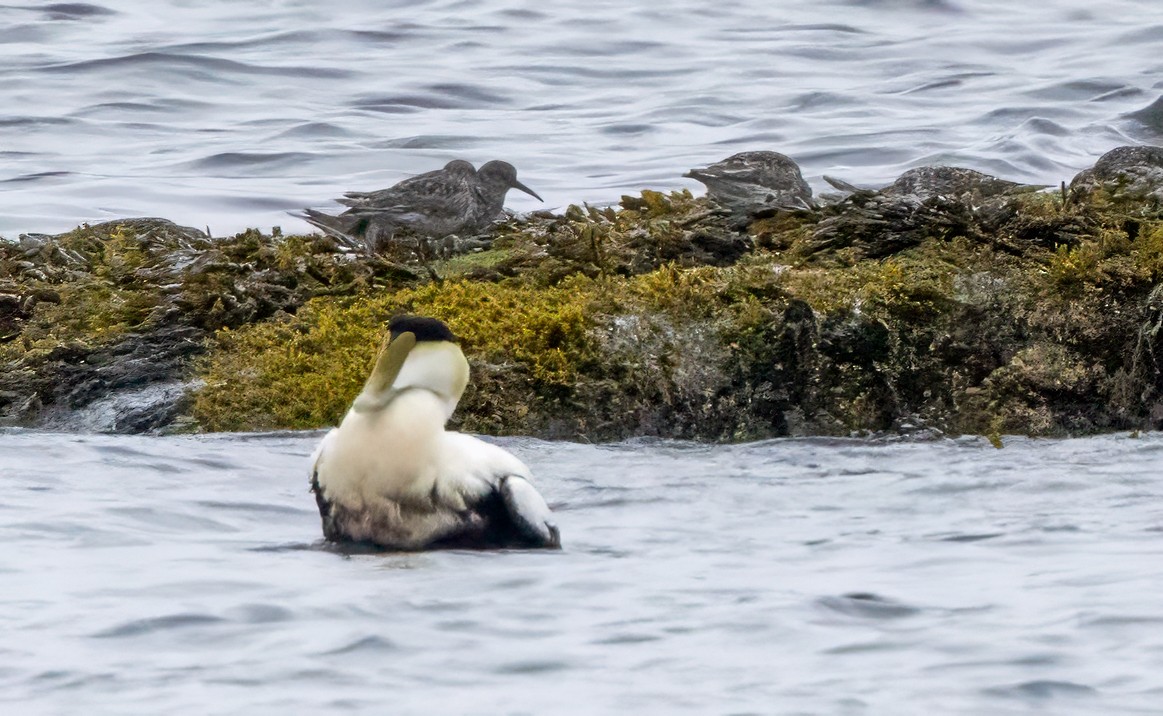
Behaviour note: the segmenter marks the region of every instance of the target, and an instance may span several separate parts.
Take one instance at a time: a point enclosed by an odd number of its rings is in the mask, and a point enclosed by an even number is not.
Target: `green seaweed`
[[[85,227],[56,238],[31,262],[11,250],[0,259],[0,309],[0,356],[14,377],[37,371],[43,386],[95,350],[168,325],[194,327],[205,340],[183,376],[196,386],[188,417],[199,430],[322,428],[340,420],[367,377],[389,318],[404,312],[443,319],[461,339],[473,376],[454,421],[458,427],[479,432],[604,440],[644,434],[724,441],[802,434],[864,434],[920,428],[985,435],[997,446],[1003,434],[1056,435],[1151,427],[1162,413],[1163,221],[1158,208],[1111,200],[1102,193],[1064,201],[1060,192],[1022,194],[985,208],[938,202],[924,204],[904,228],[862,220],[824,225],[852,208],[843,205],[814,212],[778,212],[741,227],[689,192],[644,192],[613,207],[580,206],[506,220],[484,249],[418,264],[383,256],[348,256],[326,237],[268,235],[254,230],[221,239],[182,235],[147,223]]]

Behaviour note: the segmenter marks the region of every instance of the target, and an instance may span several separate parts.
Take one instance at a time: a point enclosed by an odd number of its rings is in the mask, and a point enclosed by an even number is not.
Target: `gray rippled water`
[[[318,518],[303,473],[317,434],[157,438],[2,431],[0,446],[0,711],[7,713],[228,714],[348,713],[447,714],[1158,714],[1163,691],[1163,434],[1063,440],[1012,440],[1000,451],[977,439],[906,443],[789,439],[733,447],[648,441],[597,447],[512,439],[503,443],[531,464],[559,517],[566,546],[562,552],[436,553],[345,556],[320,547]]]
[[[700,188],[680,174],[743,149],[773,148],[797,158],[818,190],[824,173],[870,184],[886,182],[911,165],[954,162],[1016,179],[1055,185],[1120,143],[1159,142],[1163,108],[1138,120],[1127,117],[1163,96],[1163,21],[1156,0],[1054,0],[1028,4],[999,0],[675,0],[665,3],[426,0],[315,2],[311,0],[108,0],[97,3],[12,3],[0,7],[0,233],[65,230],[83,221],[156,214],[221,234],[252,226],[307,229],[284,212],[307,205],[325,207],[344,190],[378,188],[456,157],[473,160],[508,159],[551,208],[578,201],[610,202],[642,188]],[[540,205],[515,192],[509,205],[520,211]]]

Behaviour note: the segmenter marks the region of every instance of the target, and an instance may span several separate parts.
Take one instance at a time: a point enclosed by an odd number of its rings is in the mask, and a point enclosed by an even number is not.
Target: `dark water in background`
[[[303,473],[317,434],[157,438],[1,431],[0,441],[0,713],[233,714],[363,713],[540,714],[1159,714],[1163,688],[1163,434],[1064,440],[1012,440],[999,452],[981,440],[898,443],[790,439],[734,447],[642,442],[600,447],[522,440],[503,443],[530,463],[559,518],[566,547],[561,553],[439,553],[350,557],[312,548],[321,527]]]
[[[1031,4],[999,0],[675,0],[663,3],[400,0],[114,0],[96,3],[16,3],[0,5],[0,233],[66,230],[79,222],[155,214],[224,234],[249,226],[307,228],[284,212],[305,205],[324,207],[344,190],[378,188],[460,156],[474,162],[507,158],[551,208],[582,200],[609,202],[642,188],[698,187],[681,173],[743,149],[774,148],[798,159],[817,191],[823,172],[872,185],[921,163],[958,163],[1012,178],[1056,185],[1119,143],[1160,142],[1160,136],[1124,116],[1163,96],[1163,15],[1157,0],[1050,0]],[[540,205],[515,191],[508,205],[520,211]]]

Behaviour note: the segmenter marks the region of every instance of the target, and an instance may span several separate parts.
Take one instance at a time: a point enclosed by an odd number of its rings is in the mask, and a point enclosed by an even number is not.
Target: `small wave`
[[[923,611],[918,607],[913,606],[872,593],[859,592],[846,594],[838,596],[826,596],[818,599],[817,604],[829,610],[850,616],[873,619],[894,619],[913,616]]]
[[[822,653],[831,655],[860,654],[903,650],[914,645],[907,642],[879,641],[864,642],[852,643],[824,649]]]
[[[480,138],[460,135],[418,135],[416,136],[394,138],[372,143],[368,146],[373,148],[402,149],[462,149],[475,146],[481,143]]]
[[[162,46],[160,50],[180,54],[211,54],[224,51],[253,50],[299,43],[317,43],[325,33],[313,28],[308,30],[279,31],[257,35],[248,35],[240,39],[222,39],[211,41],[200,40]]]
[[[199,78],[223,82],[229,74],[283,76],[296,78],[311,77],[334,79],[347,78],[355,73],[351,71],[317,67],[260,65],[215,57],[191,54],[179,54],[156,51],[148,51],[115,57],[47,65],[39,67],[39,71],[57,74],[73,74],[89,72],[102,72],[112,69],[128,68],[144,70],[150,72],[175,71],[185,75],[197,74]]]
[[[161,510],[151,506],[129,506],[109,508],[107,513],[132,520],[137,527],[149,527],[151,531],[165,533],[176,533],[192,531],[215,533],[230,533],[237,532],[238,528],[207,516],[183,513],[170,510]]]
[[[23,117],[14,117],[0,118],[0,128],[40,127],[41,126],[63,126],[75,123],[74,120],[62,117],[33,117],[25,116]]]
[[[313,159],[313,155],[302,152],[281,152],[271,153],[249,152],[225,152],[215,154],[196,160],[189,165],[192,169],[203,170],[220,170],[225,169],[263,167],[274,168],[292,165]]]
[[[236,502],[209,500],[196,501],[197,505],[217,511],[230,511],[251,512],[295,515],[302,514],[305,510],[276,504],[248,502]]]
[[[942,78],[944,79],[930,81],[901,91],[900,94],[905,95],[926,92],[941,89],[946,89],[959,87],[963,85],[964,81],[959,78]]]
[[[1021,125],[1022,130],[1033,133],[1057,137],[1064,137],[1069,136],[1071,130],[1059,123],[1049,119],[1039,117],[1035,117],[1028,120]]]
[[[1144,615],[1107,615],[1086,619],[1080,624],[1084,627],[1094,627],[1103,628],[1128,626],[1138,628],[1157,628],[1163,624],[1163,617]]]
[[[982,541],[994,539],[1005,536],[1004,532],[994,532],[992,533],[959,533],[943,535],[933,537],[938,541],[947,542],[966,543]]]
[[[499,674],[514,674],[529,675],[540,674],[564,670],[571,667],[566,661],[545,659],[547,660],[531,660],[512,662],[498,666],[494,671]]]
[[[538,77],[543,81],[555,83],[563,78],[581,78],[595,80],[646,80],[689,75],[690,69],[682,68],[629,69],[625,67],[606,69],[577,65],[556,65],[543,63],[535,66],[508,66],[497,68],[500,72],[524,75],[530,78]]]
[[[615,135],[624,135],[633,136],[642,135],[654,132],[657,128],[651,125],[645,124],[623,123],[614,123],[602,127],[600,131],[604,134]]]
[[[350,106],[358,109],[383,112],[410,111],[425,109],[471,109],[497,105],[507,105],[512,102],[506,97],[490,94],[482,90],[466,91],[463,86],[446,85],[443,90],[440,86],[434,86],[429,93],[417,94],[398,94],[378,96],[366,96],[355,100]]]
[[[398,647],[390,639],[374,635],[359,638],[345,645],[321,653],[320,656],[329,656],[349,654],[381,654],[386,652],[397,651]]]
[[[1155,24],[1150,26],[1135,29],[1127,32],[1116,39],[1117,46],[1137,45],[1144,44],[1154,45],[1163,40],[1163,24]]]
[[[110,110],[121,112],[133,113],[150,112],[163,112],[168,110],[169,108],[159,106],[153,103],[145,102],[134,102],[125,101],[121,102],[109,102],[94,104],[86,107],[73,114],[82,116],[106,112]]]
[[[482,104],[510,104],[510,99],[506,96],[485,90],[479,86],[465,83],[439,83],[425,86],[426,90],[436,93]]]
[[[154,453],[127,444],[95,443],[91,448],[97,453],[103,456],[109,456],[118,458],[129,457],[134,458],[143,457],[153,457]]]
[[[984,690],[986,694],[1003,697],[1030,699],[1043,699],[1088,696],[1098,694],[1097,690],[1089,686],[1067,681],[1045,680],[1033,680],[1015,684],[988,688]]]
[[[601,42],[567,43],[553,47],[555,54],[565,56],[590,57],[604,57],[635,55],[667,48],[665,43],[645,40],[609,40]]]
[[[501,16],[524,21],[539,21],[551,17],[545,13],[526,8],[510,8],[499,11]]]
[[[1072,80],[1056,83],[1026,92],[1027,96],[1058,101],[1089,101],[1099,96],[1103,96],[1113,92],[1123,90],[1129,87],[1127,83],[1096,80]]]
[[[1136,121],[1153,132],[1163,134],[1163,97],[1160,97],[1147,107],[1130,113],[1125,116]]]
[[[306,122],[280,132],[276,137],[287,139],[318,139],[347,138],[352,136],[352,132],[337,125],[325,122]]]
[[[0,183],[19,183],[34,182],[46,179],[71,176],[75,173],[66,171],[46,171],[12,177],[7,179],[0,180]]]
[[[662,640],[661,636],[653,634],[633,633],[620,633],[596,639],[592,641],[593,644],[604,645],[632,645],[652,642]]]
[[[160,617],[132,620],[111,628],[92,634],[93,638],[117,638],[137,636],[176,629],[221,624],[227,620],[211,615],[189,613],[191,614],[178,614]]]
[[[355,39],[380,43],[393,43],[414,37],[414,32],[403,30],[352,30],[347,32],[347,37]]]
[[[782,32],[805,32],[803,31],[835,32],[849,34],[868,34],[868,31],[851,25],[832,23],[810,23],[808,24],[793,24],[779,27],[778,30]]]
[[[231,611],[232,617],[238,622],[252,624],[266,624],[290,621],[294,618],[294,613],[290,610],[278,605],[266,604],[248,604]]]
[[[54,3],[37,9],[53,20],[73,20],[116,15],[116,11],[102,6],[85,3]]]
[[[320,541],[312,543],[291,543],[276,545],[266,545],[250,548],[246,550],[250,552],[265,553],[277,553],[307,551],[332,551],[325,548],[326,543]]]
[[[0,28],[0,45],[12,43],[30,44],[35,43],[49,43],[55,38],[55,34],[51,32],[46,24],[15,24]]]

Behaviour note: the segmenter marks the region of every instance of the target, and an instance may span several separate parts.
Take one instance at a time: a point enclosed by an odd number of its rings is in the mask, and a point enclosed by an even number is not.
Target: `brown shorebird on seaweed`
[[[406,179],[389,188],[370,192],[350,192],[337,201],[350,208],[337,216],[306,208],[299,216],[326,233],[353,247],[366,247],[368,251],[382,250],[390,246],[399,233],[419,236],[422,255],[426,239],[440,239],[453,235],[464,237],[483,233],[502,212],[505,197],[509,189],[516,188],[540,200],[538,195],[518,180],[515,168],[507,162],[496,160],[484,164],[478,172],[467,160],[452,160],[441,169]]]
[[[787,156],[773,151],[750,151],[738,153],[702,169],[693,169],[682,176],[695,179],[706,186],[708,199],[741,221],[746,222],[760,212],[784,210],[809,210],[815,207],[811,188],[803,178],[799,166]]]

